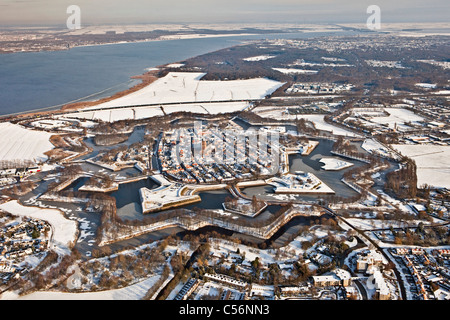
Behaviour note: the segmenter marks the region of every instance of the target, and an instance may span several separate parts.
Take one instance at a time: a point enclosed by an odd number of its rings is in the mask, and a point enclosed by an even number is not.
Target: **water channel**
[[[164,238],[170,235],[176,235],[182,237],[187,234],[201,234],[202,232],[213,231],[226,235],[231,235],[256,244],[264,242],[271,246],[278,246],[283,244],[289,237],[297,232],[303,226],[313,224],[317,217],[297,217],[281,228],[272,238],[267,241],[232,232],[221,228],[211,227],[203,228],[191,233],[181,228],[175,227],[146,234],[127,240],[122,241],[110,245],[112,250],[130,247]],[[333,144],[332,140],[320,139],[318,145],[310,155],[304,156],[297,154],[289,156],[290,166],[290,172],[300,171],[311,172],[334,190],[339,197],[350,197],[357,195],[355,191],[341,182],[343,173],[352,168],[364,165],[364,163],[354,160],[348,160],[355,166],[339,171],[327,171],[322,169],[321,157],[334,157],[330,152]],[[88,257],[95,246],[96,231],[100,224],[100,213],[87,212],[84,204],[69,203],[61,202],[60,203],[41,201],[44,205],[60,207],[68,211],[68,218],[80,221],[81,233],[76,246],[82,255]],[[147,216],[142,214],[139,193],[139,188],[146,187],[150,189],[158,187],[157,183],[150,178],[146,178],[138,181],[120,184],[118,190],[109,194],[116,199],[117,215],[123,220],[141,220]],[[184,206],[185,209],[222,209],[222,204],[226,197],[232,197],[231,193],[226,189],[200,192],[201,202]],[[145,134],[144,127],[137,127],[130,135],[128,140],[118,145],[110,146],[96,146],[91,137],[84,140],[93,151],[82,159],[89,159],[104,151],[123,145],[128,146],[134,143],[142,141]],[[246,195],[250,197],[254,195],[264,199],[273,199],[273,191],[271,186],[250,187],[240,190]],[[254,218],[240,217],[244,219],[265,220],[280,209],[280,205],[270,205],[266,210]],[[21,198],[22,201],[26,201],[46,191],[49,181],[42,181],[37,189]],[[298,200],[316,202],[325,195],[289,195],[291,200]],[[94,164],[82,163],[81,166],[84,171],[90,173],[110,171]],[[114,173],[114,174],[125,178],[140,175],[139,171],[134,168],[128,168]],[[82,176],[65,189],[76,191],[90,178]],[[49,178],[45,175],[36,175],[35,179]]]

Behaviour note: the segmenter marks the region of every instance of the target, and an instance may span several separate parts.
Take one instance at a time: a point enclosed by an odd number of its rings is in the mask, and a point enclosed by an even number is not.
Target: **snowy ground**
[[[143,298],[147,292],[160,277],[160,275],[155,275],[136,284],[127,287],[118,289],[94,292],[78,293],[55,292],[45,291],[43,292],[39,291],[22,297],[18,297],[12,293],[7,294],[2,297],[2,299],[34,300],[139,300]]]
[[[21,126],[7,122],[0,123],[0,143],[0,160],[20,160],[43,161],[47,160],[47,156],[43,153],[54,148],[54,145],[49,140],[52,134],[45,132],[27,129]]]
[[[441,90],[437,92],[433,92],[433,94],[442,95],[450,95],[450,90]]]
[[[446,61],[442,61],[428,60],[416,60],[423,63],[425,63],[435,65],[440,67],[444,69],[450,69],[450,62]]]
[[[419,187],[425,183],[437,187],[441,187],[450,188],[450,146],[428,145],[392,145],[392,147],[404,155],[414,160],[417,166],[417,177],[418,179],[417,184]]]
[[[287,174],[280,177],[273,177],[266,180],[266,182],[274,187],[277,194],[282,193],[282,194],[287,193],[308,194],[317,193],[322,194],[334,193],[334,190],[327,185],[313,174],[311,173],[301,173],[299,174]]]
[[[353,67],[353,65],[347,64],[328,63],[316,63],[306,62],[301,59],[300,61],[297,61],[291,65],[294,66],[300,66],[319,67]]]
[[[147,293],[161,278],[161,274],[159,271],[155,273],[150,273],[141,280],[137,279],[137,282],[124,288],[107,290],[92,292],[71,292],[73,293],[58,291],[39,291],[23,296],[18,296],[15,292],[11,291],[6,292],[1,295],[1,300],[86,300],[140,300],[145,297]],[[170,245],[163,251],[172,255],[176,252],[185,252],[189,257],[192,253],[192,250],[187,242],[182,242],[175,245]],[[157,241],[153,243],[144,245],[137,248],[123,251],[119,254],[124,255],[131,255],[145,248],[157,245]],[[92,259],[102,264],[113,256]],[[171,272],[161,288],[165,286],[174,276],[173,272]],[[80,279],[74,279],[74,285],[80,285]],[[79,266],[75,266],[75,272],[78,267]]]
[[[277,120],[294,120],[297,118],[296,115],[292,115],[286,112],[289,107],[276,107],[268,106],[270,107],[262,106],[257,106],[259,107],[255,107],[252,111],[262,117]]]
[[[101,120],[107,122],[112,122],[122,120],[132,119],[136,120],[150,118],[158,116],[164,116],[164,114],[169,114],[177,112],[188,112],[204,114],[209,114],[230,113],[246,109],[250,104],[246,102],[227,102],[217,103],[187,104],[178,104],[159,106],[135,107],[115,109],[110,109],[91,111],[76,112],[64,115],[64,117],[69,118],[97,120]]]
[[[383,229],[387,229],[391,227],[391,226],[395,228],[405,227],[406,224],[402,221],[394,220],[389,220],[369,219],[351,218],[347,218],[346,221],[353,225],[355,227],[362,230]],[[412,225],[417,225],[420,221],[413,220],[413,221],[408,222]]]
[[[418,121],[422,121],[425,119],[417,115],[411,111],[401,108],[384,108],[390,115],[386,117],[376,117],[370,118],[370,121],[380,124],[386,124],[390,128],[395,130],[396,126],[399,131],[403,128],[408,129],[405,123],[409,122],[413,123]]]
[[[302,115],[304,114],[296,116],[299,118],[303,118],[306,120],[313,122],[316,128],[316,129],[326,131],[332,132],[335,135],[339,135],[353,137],[360,137],[359,135],[350,131],[333,125],[326,122],[325,123],[324,117],[326,116],[319,114],[312,114],[306,115],[308,114]]]
[[[404,68],[399,61],[389,61],[371,60],[365,60],[365,62],[369,65],[373,67],[381,67],[396,68],[400,68],[400,69]]]
[[[414,85],[422,88],[431,89],[435,89],[437,86],[437,84],[423,83],[417,83]]]
[[[61,128],[72,125],[71,124],[71,123],[67,121],[52,119],[46,119],[42,120],[39,120],[35,121],[30,124],[31,125],[37,128],[47,129],[49,130]]]
[[[280,87],[283,83],[265,78],[239,80],[219,81],[214,81],[200,80],[206,73],[182,72],[172,72],[162,78],[158,79],[142,89],[125,96],[91,107],[85,108],[84,110],[122,106],[132,106],[150,104],[166,103],[195,102],[201,101],[208,102],[223,101],[252,100],[261,99],[270,94]]]
[[[292,120],[304,118],[306,120],[311,121],[314,125],[316,129],[331,132],[336,135],[339,135],[353,137],[360,137],[360,135],[346,129],[327,123],[324,119],[325,115],[321,114],[305,114],[293,115],[286,112],[289,107],[282,108],[266,107],[255,107],[252,111],[262,117],[267,118],[279,120]]]
[[[387,157],[394,157],[396,158],[397,156],[387,148],[385,147],[375,139],[365,139],[362,145],[361,146],[362,148],[370,153]]]
[[[179,68],[185,65],[186,64],[180,63],[174,63],[166,65],[166,67],[173,68]]]
[[[272,69],[280,72],[286,74],[315,74],[319,72],[316,70],[299,69],[295,68],[272,68]]]
[[[324,163],[324,164],[321,169],[333,171],[341,170],[348,167],[353,166],[353,163],[341,160],[341,159],[331,157],[327,157],[326,158],[322,158],[321,157],[320,162]]]
[[[259,56],[255,56],[242,59],[243,60],[249,62],[262,61],[270,59],[276,57],[275,55],[261,55]]]

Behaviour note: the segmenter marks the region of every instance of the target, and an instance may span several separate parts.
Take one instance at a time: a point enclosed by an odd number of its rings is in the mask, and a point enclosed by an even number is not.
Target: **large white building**
[[[350,285],[351,285],[351,275],[348,271],[341,269],[335,269],[333,271],[323,275],[317,276],[313,276],[313,280],[314,286],[318,287],[335,286],[342,286],[346,287]]]

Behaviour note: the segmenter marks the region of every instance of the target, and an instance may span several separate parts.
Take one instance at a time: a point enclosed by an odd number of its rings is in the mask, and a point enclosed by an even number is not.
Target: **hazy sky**
[[[375,4],[381,8],[381,19],[385,22],[449,22],[450,10],[450,0],[444,0],[337,0],[209,0],[60,0],[0,0],[0,25],[65,25],[68,15],[65,11],[69,5],[78,5],[81,9],[81,18],[82,24],[95,24],[170,23],[221,23],[225,22],[236,23],[286,22],[293,23],[365,23],[369,15],[365,12],[369,5]]]

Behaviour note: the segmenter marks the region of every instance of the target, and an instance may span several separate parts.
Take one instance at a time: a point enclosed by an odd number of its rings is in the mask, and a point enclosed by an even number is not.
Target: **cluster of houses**
[[[196,134],[194,130],[188,129],[181,135],[174,132],[166,132],[160,142],[158,150],[158,158],[160,163],[161,171],[175,180],[185,183],[220,183],[233,181],[237,179],[248,179],[258,174],[270,174],[272,169],[278,170],[278,166],[275,168],[279,161],[279,156],[277,152],[273,154],[269,152],[270,146],[265,150],[260,148],[251,149],[249,140],[245,138],[239,140],[238,136],[241,132],[228,130],[224,132],[217,130],[202,129],[201,138]],[[197,138],[197,150],[192,143]],[[225,134],[233,136],[226,139]]]
[[[19,260],[24,257],[46,250],[48,246],[48,239],[45,239],[45,236],[50,229],[50,227],[46,222],[39,220],[29,218],[21,222],[13,222],[0,229],[0,272],[3,280],[8,279],[15,272],[20,269],[16,267],[11,263]]]
[[[211,282],[223,289],[223,293],[220,299],[243,299],[248,300],[261,298],[270,299],[360,299],[395,300],[400,298],[400,289],[393,271],[389,266],[389,261],[382,253],[373,248],[355,250],[346,264],[349,268],[334,268],[325,273],[316,275],[296,285],[262,285],[239,280],[233,276],[217,273],[205,273],[202,277],[189,279],[178,293],[176,300],[198,299],[202,292],[202,287]],[[429,249],[405,247],[390,248],[390,253],[397,259],[405,263],[404,268],[408,267],[415,276],[415,284],[419,286],[419,299],[421,287],[427,293],[426,298],[445,299],[450,299],[450,275],[446,269],[436,267],[436,259],[443,259],[446,264],[450,263],[450,249]],[[229,264],[234,260],[236,271],[245,273],[249,272],[251,267],[248,262],[243,259],[241,254],[238,252],[226,258],[222,263]],[[331,261],[318,262],[319,256],[308,257],[308,261],[313,261],[323,266]],[[322,251],[319,247],[315,252],[325,257],[325,245]],[[414,292],[414,288],[407,288],[408,292]],[[432,281],[434,293],[430,292],[431,288]],[[426,271],[421,265],[425,265],[428,269]],[[219,259],[218,256],[211,259]],[[431,270],[431,266],[435,267]]]
[[[434,101],[429,101],[425,98],[417,97],[413,101],[409,102],[411,108],[427,116],[431,119],[435,120],[428,123],[432,126],[440,128],[446,123],[448,124],[450,119],[449,110],[450,112],[450,107],[443,104],[437,103]]]
[[[385,134],[395,132],[400,133],[402,140],[399,142],[410,144],[424,144],[449,145],[450,138],[448,138],[448,119],[443,119],[443,121],[436,121],[436,115],[430,115],[431,121],[420,116],[415,116],[408,120],[408,112],[414,113],[419,111],[422,115],[429,115],[413,105],[402,105],[394,108],[404,115],[399,117],[398,121],[392,124],[388,114],[384,105],[376,104],[368,104],[362,103],[362,104],[333,117],[332,121],[340,125],[369,134],[374,135]]]
[[[41,171],[41,166],[33,163],[27,163],[27,161],[0,161],[0,187],[12,185],[25,178],[30,175],[37,173]]]
[[[191,278],[186,282],[175,297],[174,300],[185,300],[196,290],[200,283],[200,280],[195,278]]]
[[[223,291],[219,298],[222,300],[248,300],[264,298],[265,299],[289,299],[302,297],[304,299],[317,299],[325,298],[324,293],[331,293],[335,300],[337,297],[337,291],[343,293],[338,296],[343,299],[357,295],[358,291],[353,283],[351,273],[343,269],[337,268],[325,274],[312,277],[312,280],[296,285],[261,285],[240,280],[238,280],[231,276],[215,273],[207,273],[203,275],[202,279],[194,278],[189,279],[183,286],[174,298],[176,300],[185,300],[198,298],[202,287],[211,282],[221,287]],[[320,291],[314,293],[316,288]]]
[[[351,84],[344,84],[330,83],[314,82],[312,83],[293,83],[290,87],[286,89],[286,93],[291,93],[289,94],[295,93],[316,94],[339,93],[352,90],[355,87]]]
[[[39,166],[34,165],[34,166],[25,167],[9,168],[0,169],[0,177],[22,177],[30,174],[37,173],[41,171],[41,167]]]
[[[87,160],[87,161],[98,165],[113,171],[117,171],[127,167],[134,167],[142,172],[152,168],[151,156],[152,156],[149,145],[144,143],[140,143],[129,147],[126,151],[120,151],[112,157],[107,153],[100,154],[92,159]]]
[[[401,265],[405,266],[408,271],[405,276],[411,289],[416,298],[423,300],[450,300],[450,274],[447,269],[450,265],[450,249],[426,249],[419,247],[399,247],[390,250],[393,255]]]
[[[409,135],[402,137],[399,141],[400,143],[411,144],[427,144],[444,145],[448,145],[450,142],[450,138],[442,138],[432,134],[411,134],[413,135]]]

